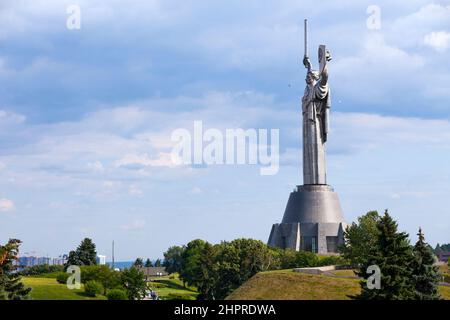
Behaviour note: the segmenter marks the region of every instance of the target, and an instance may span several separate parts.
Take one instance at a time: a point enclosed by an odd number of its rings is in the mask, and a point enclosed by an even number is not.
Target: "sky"
[[[110,257],[112,240],[116,245],[116,260],[130,260],[139,257],[158,259],[168,247],[201,238],[213,243],[243,237],[267,241],[272,224],[280,222],[290,193],[301,181],[301,98],[304,88],[305,70],[301,63],[303,55],[303,19],[308,17],[310,53],[313,57],[319,44],[326,44],[333,57],[329,67],[332,95],[331,130],[327,144],[328,181],[339,195],[346,220],[350,222],[370,210],[388,211],[399,222],[399,229],[409,233],[413,242],[420,225],[431,245],[450,242],[450,1],[325,1],[318,5],[316,1],[250,1],[97,0],[83,1],[1,0],[0,5],[0,242],[15,237],[23,241],[21,253],[56,256],[74,249],[84,237],[93,238],[99,253]],[[260,128],[280,130],[280,169],[277,175],[262,176],[256,165],[173,166],[168,155],[173,147],[170,134],[179,127],[192,131],[195,120],[202,120],[204,128]],[[80,7],[80,29],[69,29],[66,24],[72,13],[66,10],[71,4]],[[373,15],[370,5],[379,7],[379,29],[367,22]]]

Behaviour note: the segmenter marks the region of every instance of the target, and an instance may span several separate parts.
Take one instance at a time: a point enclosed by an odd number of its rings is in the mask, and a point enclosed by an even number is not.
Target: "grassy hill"
[[[83,288],[77,290],[77,289],[72,290],[68,289],[66,285],[58,283],[55,278],[41,277],[22,277],[22,282],[27,286],[32,288],[30,295],[33,300],[104,300],[107,298],[103,296],[91,297],[84,294]]]
[[[347,295],[354,295],[360,292],[359,279],[344,278],[340,278],[329,275],[314,275],[298,273],[291,270],[281,270],[279,271],[262,272],[257,274],[232,293],[227,299],[230,300],[324,300],[345,300],[350,299]],[[445,299],[450,300],[450,287],[441,286],[440,289],[442,295]],[[334,276],[350,276],[349,270],[344,272],[337,272]]]

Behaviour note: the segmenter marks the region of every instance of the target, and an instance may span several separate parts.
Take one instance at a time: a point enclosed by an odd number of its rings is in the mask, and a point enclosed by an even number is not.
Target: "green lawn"
[[[162,300],[195,300],[198,294],[195,288],[189,287],[184,287],[182,282],[177,275],[171,276],[154,278],[155,281],[149,282],[149,288],[157,292],[159,296]]]
[[[85,295],[82,287],[80,290],[75,289],[73,290],[68,289],[66,285],[60,284],[57,282],[55,278],[35,277],[30,277],[22,277],[22,280],[25,285],[32,288],[30,295],[33,300],[104,300],[107,298],[103,296],[98,296],[94,298]]]
[[[34,276],[26,276],[21,278],[25,285],[32,288],[30,295],[33,300],[105,300],[106,296],[99,295],[94,298],[85,295],[83,288],[76,290],[69,290],[66,285],[60,284],[55,280],[57,279],[44,276],[40,277]],[[195,300],[198,294],[195,289],[189,287],[185,288],[177,275],[169,277],[162,277],[156,278],[154,282],[149,282],[149,287],[157,292],[160,298],[164,300]]]

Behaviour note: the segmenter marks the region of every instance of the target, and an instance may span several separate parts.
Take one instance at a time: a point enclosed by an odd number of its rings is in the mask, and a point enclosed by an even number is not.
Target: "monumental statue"
[[[327,185],[326,166],[326,144],[329,131],[329,113],[331,106],[331,98],[328,80],[328,63],[331,59],[331,55],[324,45],[319,46],[318,54],[319,70],[313,70],[308,52],[307,27],[307,20],[305,20],[305,51],[303,63],[307,70],[306,79],[306,86],[302,100],[303,176],[303,185],[299,186],[292,192],[288,201],[282,223],[273,225],[269,239],[268,244],[277,247],[311,251],[323,254],[337,252],[338,245],[343,242],[343,231],[346,225],[343,216],[338,197],[331,186]]]

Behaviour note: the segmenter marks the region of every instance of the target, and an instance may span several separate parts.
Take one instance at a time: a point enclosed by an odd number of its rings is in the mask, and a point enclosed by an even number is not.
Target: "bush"
[[[21,275],[26,276],[31,276],[49,274],[53,274],[59,272],[63,272],[64,270],[64,266],[60,265],[49,265],[45,264],[43,265],[38,265],[24,268],[20,273]]]
[[[69,273],[61,272],[57,274],[56,278],[57,282],[61,284],[65,284],[67,283],[67,279],[68,279],[70,275]]]
[[[344,265],[348,264],[346,260],[343,257],[339,256],[331,255],[333,256],[323,256],[319,257],[319,266],[323,266],[340,265]]]
[[[127,294],[124,290],[120,289],[111,289],[107,294],[108,301],[109,300],[128,300]]]
[[[284,269],[296,268],[315,267],[319,266],[319,260],[318,256],[314,253],[305,251],[297,251],[289,249],[281,251],[281,268]]]
[[[85,293],[89,296],[94,297],[98,294],[102,293],[103,289],[102,285],[96,281],[92,280],[85,282],[84,289]]]

